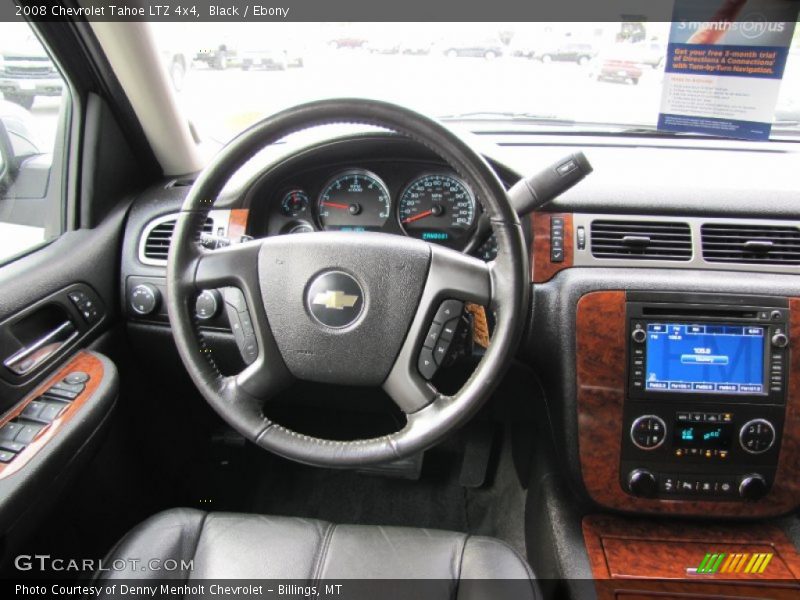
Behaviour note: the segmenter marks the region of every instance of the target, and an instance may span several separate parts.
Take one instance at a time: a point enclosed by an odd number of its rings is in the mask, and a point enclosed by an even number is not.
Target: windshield
[[[655,132],[662,104],[667,48],[672,23],[626,23],[220,23],[192,25],[153,24],[154,33],[183,110],[204,139],[223,144],[256,120],[287,107],[314,99],[357,96],[392,101],[435,117],[474,121],[503,121],[506,126],[594,132]],[[773,138],[795,135],[800,117],[800,46],[794,37],[774,114]]]

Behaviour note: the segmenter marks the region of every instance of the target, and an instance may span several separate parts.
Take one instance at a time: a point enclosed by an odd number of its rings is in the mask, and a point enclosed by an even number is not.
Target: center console
[[[621,486],[631,494],[644,497],[672,499],[711,499],[719,501],[755,500],[766,495],[774,482],[784,424],[789,339],[787,298],[737,298],[696,295],[629,293],[626,300],[627,382],[623,416],[623,435],[619,475]]]
[[[767,516],[789,512],[800,502],[800,298],[647,292],[602,291],[585,294],[578,303],[576,319],[576,351],[579,454],[583,484],[593,500],[604,507],[626,511],[692,515],[739,516]]]

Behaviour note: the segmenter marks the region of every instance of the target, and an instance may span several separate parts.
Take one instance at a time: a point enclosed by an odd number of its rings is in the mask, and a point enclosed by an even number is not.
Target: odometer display
[[[361,170],[351,170],[339,174],[324,187],[320,195],[318,205],[318,217],[320,225],[324,230],[353,231],[376,231],[381,229],[390,215],[391,205],[390,195],[386,186],[375,174]]]
[[[464,245],[464,238],[468,236],[475,222],[476,212],[476,202],[470,189],[461,179],[449,174],[429,174],[417,178],[408,185],[400,198],[398,206],[398,216],[401,226],[408,235],[424,240],[456,247]]]

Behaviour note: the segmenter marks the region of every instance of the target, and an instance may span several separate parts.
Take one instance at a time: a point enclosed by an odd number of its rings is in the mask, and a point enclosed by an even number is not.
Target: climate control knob
[[[648,451],[657,449],[664,443],[666,435],[666,425],[663,419],[656,415],[642,415],[635,419],[631,425],[630,434],[630,438],[633,444],[638,448],[642,450]]]
[[[741,427],[740,432],[739,439],[741,447],[747,452],[751,454],[761,454],[769,450],[774,444],[776,437],[776,433],[773,425],[765,419],[758,418],[748,421]]]
[[[655,497],[657,490],[657,481],[655,475],[651,472],[645,469],[634,469],[628,476],[627,482],[629,491],[635,496],[646,497]]]
[[[756,473],[750,474],[742,478],[739,488],[739,494],[742,499],[753,501],[762,498],[767,492],[768,487],[765,478],[759,474]]]
[[[132,288],[129,295],[129,304],[132,310],[139,315],[144,316],[151,315],[157,310],[161,300],[161,294],[157,287],[149,283],[141,283]]]

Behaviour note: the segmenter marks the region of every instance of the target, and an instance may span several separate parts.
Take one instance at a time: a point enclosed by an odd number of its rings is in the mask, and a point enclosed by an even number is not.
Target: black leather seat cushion
[[[112,549],[106,563],[119,559],[137,559],[139,567],[125,570],[108,570],[99,574],[99,579],[180,579],[185,581],[203,579],[288,579],[309,581],[344,579],[424,579],[453,582],[443,589],[446,597],[464,598],[457,583],[464,580],[515,580],[514,598],[538,598],[539,594],[530,569],[525,560],[507,544],[495,539],[445,531],[396,527],[340,525],[309,519],[228,513],[209,513],[192,509],[174,509],[155,515],[132,530]],[[192,570],[158,571],[140,570],[153,559],[193,560]]]

